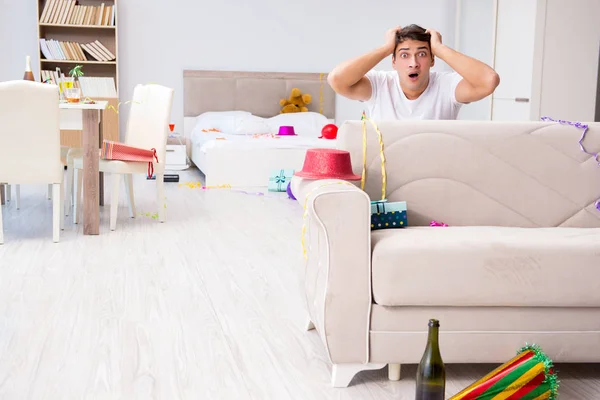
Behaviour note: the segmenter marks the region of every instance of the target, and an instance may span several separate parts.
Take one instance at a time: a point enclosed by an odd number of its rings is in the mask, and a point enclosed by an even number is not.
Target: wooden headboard
[[[268,118],[279,114],[281,107],[279,101],[289,97],[292,88],[299,88],[303,94],[307,93],[312,96],[312,102],[307,107],[309,111],[321,113],[329,119],[335,119],[336,97],[335,93],[327,81],[327,73],[264,72],[195,70],[183,70],[184,102],[184,126],[185,136],[189,138],[189,133],[193,127],[193,119],[204,112],[215,111],[225,111],[244,110],[258,116]]]

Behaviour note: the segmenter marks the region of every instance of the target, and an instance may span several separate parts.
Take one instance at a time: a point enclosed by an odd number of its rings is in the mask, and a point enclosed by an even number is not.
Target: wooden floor
[[[135,177],[135,192],[138,218],[130,220],[123,195],[116,232],[109,232],[109,192],[102,208],[100,236],[82,236],[82,225],[75,226],[68,217],[59,245],[52,243],[51,202],[45,199],[45,187],[22,186],[22,206],[17,211],[13,202],[3,208],[5,243],[0,249],[0,399],[302,399],[414,399],[414,365],[403,366],[403,379],[398,382],[387,381],[387,369],[358,374],[347,389],[330,388],[330,365],[315,331],[304,332],[305,314],[298,283],[303,264],[300,245],[301,207],[282,193],[259,196],[222,189],[204,190],[167,182],[167,222],[162,225],[151,217],[156,212],[154,182]],[[600,399],[600,365],[558,365],[561,399]],[[446,395],[450,396],[493,369],[495,365],[449,365]],[[181,183],[198,181],[202,178],[195,169],[181,174]]]

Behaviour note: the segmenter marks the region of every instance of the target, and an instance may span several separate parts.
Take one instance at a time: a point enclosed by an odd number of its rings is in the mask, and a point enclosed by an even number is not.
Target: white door
[[[532,93],[532,81],[535,39],[536,6],[537,0],[498,0],[495,54],[495,69],[500,76],[500,84],[493,95],[492,120],[517,121],[530,119],[530,105]]]

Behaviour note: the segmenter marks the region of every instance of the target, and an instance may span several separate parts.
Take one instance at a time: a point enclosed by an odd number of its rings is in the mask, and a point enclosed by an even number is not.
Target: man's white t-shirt
[[[416,100],[407,99],[401,88],[397,71],[381,71],[371,70],[366,75],[372,86],[372,94],[370,99],[364,102],[368,109],[368,115],[375,120],[443,120],[456,119],[462,103],[456,101],[455,90],[462,78],[457,72],[442,72],[430,71],[430,80],[427,88]]]

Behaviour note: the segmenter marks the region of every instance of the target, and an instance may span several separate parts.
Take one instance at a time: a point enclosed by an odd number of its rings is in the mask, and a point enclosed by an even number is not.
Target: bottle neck
[[[30,72],[31,70],[31,61],[30,56],[27,56],[26,59],[26,65],[25,70],[26,72]]]
[[[429,347],[433,349],[437,349],[438,347],[439,331],[439,327],[433,326],[429,327],[428,336],[428,341],[427,339],[428,347]]]

